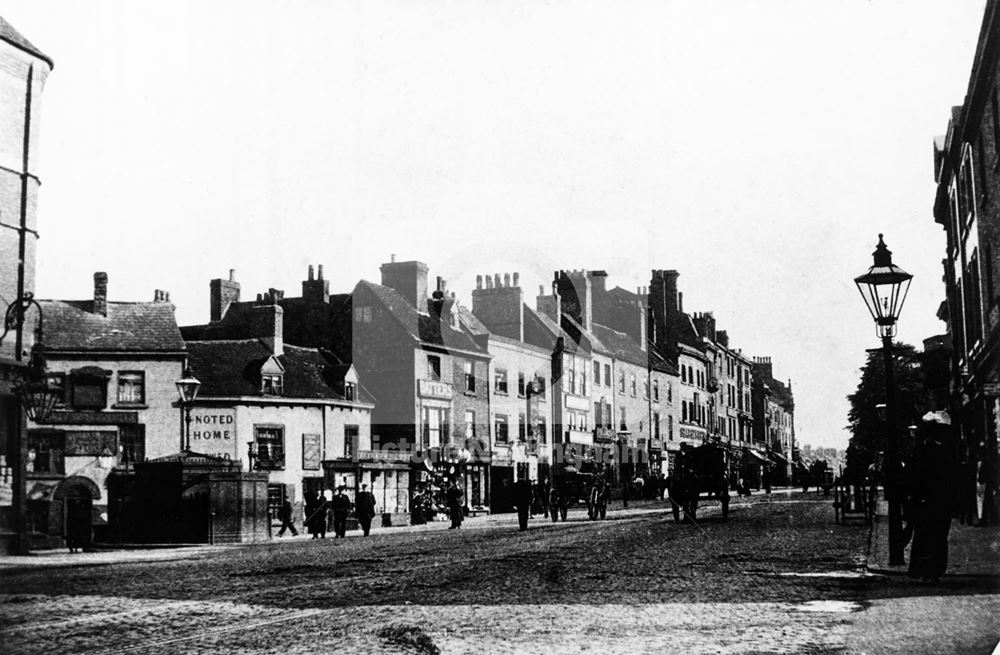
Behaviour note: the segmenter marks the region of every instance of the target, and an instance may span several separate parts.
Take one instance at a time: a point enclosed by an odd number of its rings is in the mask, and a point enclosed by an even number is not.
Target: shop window
[[[285,466],[284,431],[283,426],[276,426],[256,425],[254,429],[254,444],[256,455],[256,468],[263,470],[282,470]]]
[[[141,405],[145,403],[145,381],[144,372],[140,371],[119,371],[118,376],[117,399],[118,404],[126,404]]]
[[[65,473],[64,464],[65,436],[62,432],[30,430],[28,434],[28,457],[27,472],[61,474]]]

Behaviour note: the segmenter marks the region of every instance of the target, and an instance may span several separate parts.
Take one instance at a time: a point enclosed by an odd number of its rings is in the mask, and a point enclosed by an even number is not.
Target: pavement
[[[1000,526],[981,526],[964,525],[953,519],[949,535],[948,566],[945,577],[968,576],[1000,576]],[[905,575],[908,569],[907,565],[897,566],[889,566],[888,539],[888,505],[884,499],[878,499],[875,515],[871,528],[867,561],[867,568],[870,572],[891,575]],[[910,544],[905,547],[905,561],[910,562]]]

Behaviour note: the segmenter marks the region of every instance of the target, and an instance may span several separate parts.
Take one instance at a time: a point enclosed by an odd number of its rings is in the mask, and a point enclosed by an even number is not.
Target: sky
[[[985,0],[709,0],[637,2],[478,0],[160,2],[0,0],[0,14],[56,63],[41,100],[39,230],[36,296],[80,300],[92,297],[94,271],[107,271],[111,301],[152,300],[154,288],[170,291],[181,325],[207,322],[209,281],[235,270],[246,300],[273,286],[297,297],[309,264],[323,264],[333,292],[348,292],[360,278],[380,282],[379,265],[391,259],[424,261],[469,306],[476,275],[518,271],[529,303],[557,269],[604,269],[610,286],[648,286],[651,269],[678,269],[685,312],[711,311],[744,355],[772,357],[775,377],[793,384],[797,441],[817,446],[845,448],[848,404],[869,348],[879,347],[874,326],[852,281],[871,265],[871,254],[881,231],[897,264],[915,276],[899,324],[899,340],[917,344],[947,327],[934,316],[943,297],[944,231],[933,220],[933,136],[945,133],[951,107],[964,101]]]

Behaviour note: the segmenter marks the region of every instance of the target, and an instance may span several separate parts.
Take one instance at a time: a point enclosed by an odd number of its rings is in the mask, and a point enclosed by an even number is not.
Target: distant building
[[[939,316],[947,321],[953,349],[952,374],[954,394],[950,405],[954,427],[961,439],[960,454],[964,508],[976,505],[976,481],[988,481],[986,495],[995,498],[998,475],[998,433],[1000,429],[1000,178],[997,173],[1000,157],[1000,2],[988,0],[964,104],[953,108],[946,135],[934,139],[934,174],[937,187],[933,218],[946,230],[944,269],[947,303],[946,311]],[[991,523],[997,520],[996,506],[987,500],[982,518]]]
[[[107,274],[100,272],[94,274],[94,294],[91,300],[40,300],[44,316],[44,364],[64,392],[50,418],[43,424],[29,423],[27,476],[29,529],[37,546],[57,545],[69,529],[85,530],[85,539],[103,539],[108,510],[107,478],[114,469],[179,452],[183,444],[176,382],[183,374],[186,352],[167,292],[156,290],[153,302],[109,302]]]
[[[793,452],[796,448],[794,422],[794,402],[790,380],[787,385],[773,378],[773,366],[770,357],[755,357],[753,363],[753,382],[751,391],[753,410],[754,441],[764,446],[769,461],[767,465],[772,484],[791,484]]]

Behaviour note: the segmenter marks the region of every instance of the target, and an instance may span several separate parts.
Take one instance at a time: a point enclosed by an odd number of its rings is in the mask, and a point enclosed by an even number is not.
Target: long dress
[[[908,575],[924,579],[936,580],[946,571],[948,555],[948,534],[950,529],[952,503],[950,490],[955,482],[950,455],[939,441],[927,441],[922,447],[915,464],[913,497],[911,507],[914,517],[913,542],[911,548]]]

